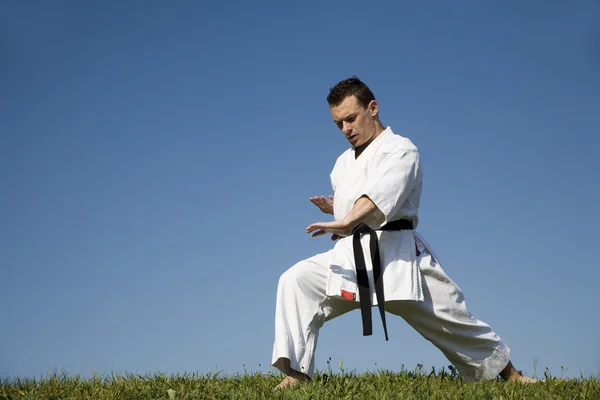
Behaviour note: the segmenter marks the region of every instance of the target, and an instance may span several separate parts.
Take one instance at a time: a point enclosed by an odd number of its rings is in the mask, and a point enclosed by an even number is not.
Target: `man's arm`
[[[363,195],[355,202],[353,208],[344,219],[351,230],[363,222],[369,225],[379,225],[385,221],[385,217],[384,215],[370,198],[365,195]]]
[[[393,216],[410,195],[419,176],[419,154],[417,149],[401,149],[395,153],[386,155],[378,164],[368,183],[364,189],[360,198],[355,201],[353,208],[343,220],[321,223],[321,222],[310,225],[306,228],[307,233],[313,233],[313,237],[329,233],[335,234],[332,239],[351,234],[353,228],[363,222],[370,226],[375,226],[387,222],[387,219]]]
[[[311,235],[314,237],[330,233],[334,235],[333,239],[341,237],[349,236],[354,228],[363,222],[369,225],[378,225],[385,221],[384,215],[368,197],[362,195],[355,203],[352,210],[348,213],[344,219],[337,221],[313,223],[306,228],[307,233],[315,232]]]

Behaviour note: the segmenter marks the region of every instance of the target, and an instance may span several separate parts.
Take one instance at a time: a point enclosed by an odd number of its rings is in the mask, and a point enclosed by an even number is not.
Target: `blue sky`
[[[433,244],[445,269],[464,291],[470,312],[490,324],[511,348],[514,365],[532,375],[548,366],[552,374],[593,375],[600,369],[598,266],[600,183],[600,37],[598,1],[452,2],[175,2],[3,2],[0,6],[0,222],[0,377],[38,376],[61,369],[69,374],[154,373],[270,371],[277,279],[290,265],[332,246],[327,238],[312,238],[303,231],[308,224],[326,218],[307,198],[331,193],[329,173],[336,158],[348,145],[331,120],[325,98],[334,83],[355,74],[371,87],[380,103],[381,121],[419,146],[425,174],[419,231]],[[449,365],[440,352],[399,318],[388,318],[389,343],[376,323],[373,337],[362,337],[359,311],[328,322],[321,331],[316,358],[316,369],[325,370],[330,357],[336,371],[341,360],[346,370],[365,371]]]

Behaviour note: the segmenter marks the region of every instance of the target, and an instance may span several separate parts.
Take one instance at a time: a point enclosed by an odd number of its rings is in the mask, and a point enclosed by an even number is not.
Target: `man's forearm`
[[[369,225],[378,225],[385,221],[385,217],[381,211],[377,207],[367,196],[363,196],[356,201],[352,210],[348,213],[344,219],[344,222],[352,229],[362,223],[366,223]]]

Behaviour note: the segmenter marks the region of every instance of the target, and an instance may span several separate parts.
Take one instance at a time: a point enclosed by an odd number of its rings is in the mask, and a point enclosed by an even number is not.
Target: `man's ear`
[[[371,100],[367,108],[373,117],[377,116],[378,112],[378,104],[376,100]]]

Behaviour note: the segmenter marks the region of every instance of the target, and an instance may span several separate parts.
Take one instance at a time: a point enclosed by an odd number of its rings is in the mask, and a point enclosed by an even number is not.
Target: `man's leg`
[[[386,310],[402,317],[425,338],[439,348],[466,380],[492,379],[499,375],[509,380],[531,381],[531,378],[522,377],[510,363],[510,350],[489,326],[476,318],[467,311],[465,299],[460,289],[446,274],[442,268],[424,247],[418,261],[423,279],[424,302],[406,301],[390,302],[386,304]]]
[[[271,365],[288,375],[278,387],[289,387],[304,381],[310,380],[314,373],[314,355],[316,348],[319,330],[324,322],[359,307],[358,302],[326,297],[326,290],[329,268],[332,262],[332,250],[297,263],[281,275],[278,285],[275,318],[275,339]]]

